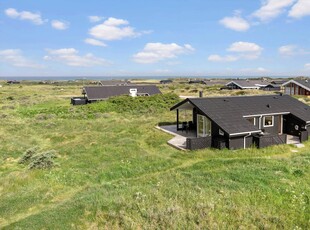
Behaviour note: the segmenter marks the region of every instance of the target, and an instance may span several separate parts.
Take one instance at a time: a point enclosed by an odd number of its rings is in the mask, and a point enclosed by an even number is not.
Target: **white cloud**
[[[257,18],[264,22],[269,21],[275,18],[281,14],[285,12],[286,8],[290,7],[296,0],[264,0],[263,2],[262,0],[262,5],[260,9],[254,12],[252,15]]]
[[[90,38],[88,38],[84,40],[84,42],[91,45],[96,46],[106,47],[107,45],[104,43],[98,40]]]
[[[254,43],[247,42],[243,42],[239,41],[241,42],[236,42],[232,44],[231,45],[227,50],[227,51],[239,53],[241,57],[248,59],[255,59],[259,57],[263,49],[263,48],[258,45]]]
[[[40,25],[44,24],[47,20],[43,20],[40,13],[34,13],[27,11],[22,11],[18,12],[16,9],[12,8],[9,8],[5,10],[5,13],[8,17],[21,20],[26,20],[30,21],[34,24],[36,25]]]
[[[289,12],[289,16],[295,18],[301,18],[305,16],[309,16],[310,14],[310,1],[308,0],[298,0],[298,2],[293,6]]]
[[[278,52],[279,50],[279,53],[283,56],[288,56],[301,55],[305,55],[310,53],[310,52],[307,51],[302,48],[301,48],[296,45],[286,45],[279,47]]]
[[[244,19],[240,16],[238,15],[236,15],[232,17],[226,17],[220,20],[219,23],[223,25],[227,28],[237,31],[245,31],[249,29],[250,28],[250,24]]]
[[[54,29],[61,30],[65,30],[69,28],[70,23],[68,22],[57,20],[52,20],[51,25]]]
[[[231,44],[231,45],[228,49],[228,51],[235,52],[261,52],[262,50],[262,48],[258,45],[254,43],[247,42],[243,42],[239,41],[241,42],[236,42]]]
[[[231,44],[229,48],[226,50],[229,52],[235,53],[234,55],[230,55],[222,56],[217,54],[213,54],[208,57],[209,62],[210,61],[217,62],[231,62],[236,61],[240,59],[254,59],[258,58],[261,54],[263,48],[256,44],[255,43],[243,42],[239,41],[241,42],[236,42]]]
[[[295,45],[287,45],[279,47],[279,49],[278,50],[281,55],[286,56],[291,56],[295,54],[296,52],[297,46]]]
[[[248,73],[246,74],[250,73],[253,74],[257,73],[255,74],[260,74],[269,72],[269,70],[265,68],[261,67],[257,67],[259,68],[249,68],[241,69],[240,72],[243,73]]]
[[[62,49],[54,50],[49,49],[47,50],[48,54],[48,55],[44,57],[44,60],[48,60],[47,61],[51,60],[61,62],[65,64],[70,66],[81,67],[102,66],[105,66],[111,64],[110,62],[102,58],[99,58],[90,53],[87,54],[83,56],[80,56],[78,51],[76,49],[72,48],[66,48]]]
[[[170,70],[166,69],[157,69],[153,72],[161,74],[166,74],[172,72]]]
[[[233,62],[238,60],[239,58],[235,56],[229,55],[225,56],[221,56],[216,54],[212,54],[214,55],[210,55],[208,58],[208,61],[219,62]]]
[[[104,17],[98,16],[89,16],[88,19],[89,17],[89,21],[93,23],[101,21],[105,18]]]
[[[96,38],[96,39],[109,40],[120,40],[126,38],[135,37],[139,36],[144,33],[148,33],[150,31],[144,32],[136,32],[134,28],[130,26],[128,21],[121,19],[110,17],[101,24],[97,25],[93,27],[89,30],[89,34]]]
[[[142,51],[137,53],[138,54],[133,55],[133,60],[138,63],[147,64],[154,63],[167,59],[171,59],[179,57],[177,56],[179,55],[189,53],[194,51],[194,49],[191,45],[187,44],[186,43],[183,47],[175,43],[166,44],[160,43],[147,43]]]
[[[17,67],[38,68],[42,68],[43,66],[36,63],[24,57],[21,50],[17,49],[8,49],[6,50],[0,50],[0,62],[4,62]]]
[[[310,63],[306,63],[305,66],[306,69],[310,69]]]

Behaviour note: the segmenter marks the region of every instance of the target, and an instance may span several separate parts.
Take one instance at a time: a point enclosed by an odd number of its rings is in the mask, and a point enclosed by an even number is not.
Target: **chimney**
[[[202,98],[203,96],[203,91],[199,91],[199,97]]]

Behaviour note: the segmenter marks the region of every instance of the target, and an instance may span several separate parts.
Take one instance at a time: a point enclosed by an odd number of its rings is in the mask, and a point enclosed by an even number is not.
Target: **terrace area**
[[[169,145],[176,148],[181,150],[185,150],[187,149],[187,145],[186,142],[187,138],[195,138],[196,136],[196,130],[187,130],[189,129],[183,130],[177,130],[177,128],[176,123],[175,125],[157,126],[156,128],[170,134],[176,136],[169,140],[168,143]]]

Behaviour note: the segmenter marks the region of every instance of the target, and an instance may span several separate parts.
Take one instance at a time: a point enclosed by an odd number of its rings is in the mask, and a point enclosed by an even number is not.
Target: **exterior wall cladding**
[[[261,124],[262,129],[265,133],[269,134],[261,136],[253,134],[253,136],[246,137],[246,142],[245,147],[248,148],[254,146],[261,148],[273,145],[284,144],[287,142],[287,134],[299,136],[301,142],[306,141],[310,135],[310,126],[307,127],[307,130],[303,130],[302,127],[304,124],[297,118],[290,115],[283,115],[283,134],[278,134],[280,124],[280,116],[276,115],[274,118],[274,122],[272,127],[264,127],[263,118],[259,121],[258,117],[255,118],[255,126],[257,127]],[[233,149],[237,149],[244,148],[244,136],[233,137],[229,137],[225,132],[224,136],[220,134],[220,127],[213,122],[212,123],[212,137],[187,138],[186,145],[188,149],[193,150],[205,148],[211,148],[211,147],[220,149],[224,148]],[[197,111],[194,111],[195,117],[199,114]],[[296,125],[298,125],[298,129],[296,131]]]

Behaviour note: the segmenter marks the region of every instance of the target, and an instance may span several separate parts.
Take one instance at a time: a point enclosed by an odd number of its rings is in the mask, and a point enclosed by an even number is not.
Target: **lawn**
[[[175,122],[175,114],[169,111],[169,106],[177,101],[173,94],[151,99],[130,99],[123,97],[95,104],[74,107],[69,104],[71,95],[80,95],[81,86],[73,84],[53,85],[6,85],[1,82],[0,95],[0,117],[1,121],[0,136],[0,229],[169,229],[310,229],[310,142],[306,142],[304,148],[299,149],[289,145],[274,146],[259,150],[254,148],[243,150],[217,150],[211,149],[187,152],[177,150],[165,144],[172,136],[155,129],[158,122]],[[28,164],[19,164],[19,160],[26,150],[37,146],[43,151],[55,150],[57,156],[54,167],[50,169],[28,169]],[[161,86],[165,93],[188,93],[194,95],[194,85],[187,89],[177,84],[169,86]],[[209,90],[204,95],[215,95],[217,91]]]

